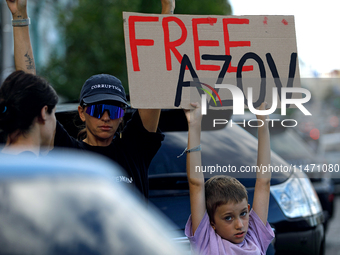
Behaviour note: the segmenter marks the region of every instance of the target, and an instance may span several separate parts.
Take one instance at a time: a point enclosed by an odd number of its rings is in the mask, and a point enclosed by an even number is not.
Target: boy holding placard
[[[267,220],[270,194],[270,186],[271,172],[263,172],[263,166],[269,166],[270,162],[270,153],[269,132],[267,124],[260,127],[258,131],[258,155],[257,164],[260,170],[257,174],[252,210],[248,202],[248,198],[246,189],[237,179],[226,176],[215,176],[211,178],[204,184],[204,173],[195,171],[195,166],[201,166],[200,138],[201,128],[201,111],[199,103],[191,104],[196,109],[189,111],[187,109],[186,114],[189,128],[187,154],[187,172],[190,194],[191,210],[191,214],[185,228],[185,233],[189,239],[194,250],[202,254],[265,254],[270,242],[274,239],[274,234]],[[258,116],[256,117],[266,123],[266,116]],[[259,110],[264,110],[265,105],[263,102]]]

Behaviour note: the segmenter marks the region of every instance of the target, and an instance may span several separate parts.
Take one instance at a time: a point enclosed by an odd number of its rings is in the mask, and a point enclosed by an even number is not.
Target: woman
[[[121,81],[112,75],[104,74],[91,76],[84,84],[80,94],[80,104],[78,107],[79,116],[86,126],[85,133],[85,137],[79,141],[70,136],[60,123],[57,123],[56,134],[54,142],[54,146],[73,148],[95,152],[106,156],[113,160],[123,167],[126,171],[126,176],[117,176],[117,181],[135,186],[147,199],[148,195],[148,168],[152,159],[158,150],[164,137],[157,129],[160,114],[160,110],[150,109],[138,109],[127,123],[120,136],[116,132],[123,118],[127,104],[126,95],[123,87]],[[172,13],[174,8],[174,0],[162,0],[162,13]]]
[[[38,155],[49,150],[49,146],[53,143],[54,133],[56,123],[55,114],[55,106],[58,101],[58,96],[52,87],[43,79],[35,75],[26,73],[23,71],[16,71],[7,77],[0,88],[0,128],[7,136],[6,144],[1,152],[5,154],[18,154],[26,152],[30,152]]]
[[[85,123],[86,128],[85,133],[85,138],[79,141],[72,137],[68,133],[59,122],[57,122],[54,143],[54,147],[60,147],[73,148],[98,153],[108,157],[122,166],[126,171],[126,175],[117,177],[118,182],[126,183],[136,187],[146,197],[148,197],[148,167],[153,157],[159,148],[163,139],[163,135],[159,132],[157,132],[157,128],[160,114],[160,110],[150,109],[140,109],[135,112],[123,131],[121,136],[116,135],[117,128],[122,121],[124,110],[127,104],[125,92],[120,80],[111,75],[103,74],[91,76],[85,83],[80,94],[80,104],[78,108],[79,116]],[[174,0],[162,0],[162,13],[172,13],[174,8]],[[18,59],[22,60],[25,56],[19,55]],[[12,0],[15,2],[19,0]]]
[[[152,159],[160,147],[163,136],[157,129],[159,110],[136,110],[130,121],[128,121],[120,136],[116,134],[118,127],[122,121],[127,103],[125,92],[120,80],[111,75],[105,74],[91,76],[83,86],[80,96],[80,104],[78,107],[79,116],[86,125],[85,136],[82,140],[78,140],[69,135],[62,125],[58,122],[54,141],[54,147],[63,147],[95,152],[108,157],[116,162],[125,169],[126,175],[117,177],[116,181],[135,186],[146,197],[148,197],[148,175],[147,171]],[[156,114],[151,115],[152,111]],[[153,122],[153,127],[151,128]]]

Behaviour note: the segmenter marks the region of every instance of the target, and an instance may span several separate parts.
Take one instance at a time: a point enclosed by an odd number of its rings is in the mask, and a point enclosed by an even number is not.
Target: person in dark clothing
[[[126,171],[126,175],[117,177],[116,181],[133,185],[146,197],[148,197],[148,168],[152,159],[160,147],[161,142],[164,138],[156,126],[150,131],[143,123],[142,115],[145,115],[144,110],[136,110],[120,135],[116,132],[123,118],[125,109],[127,105],[126,97],[124,89],[119,79],[111,75],[105,74],[91,76],[83,86],[80,96],[80,104],[78,107],[79,116],[86,126],[85,132],[85,136],[82,140],[78,140],[69,135],[68,133],[58,121],[57,124],[54,146],[59,147],[73,148],[98,153],[108,157],[118,163]],[[159,110],[145,110],[151,112],[154,111],[156,117]]]
[[[133,114],[132,118],[126,125],[120,137],[116,133],[118,127],[122,121],[127,104],[125,92],[120,80],[113,76],[108,74],[100,74],[90,77],[84,84],[80,96],[80,104],[78,108],[79,115],[81,119],[85,124],[84,138],[77,140],[68,134],[68,133],[57,120],[55,131],[55,135],[51,147],[59,147],[79,149],[85,151],[91,151],[106,156],[120,164],[127,173],[123,176],[117,176],[117,181],[129,184],[136,187],[145,197],[148,197],[148,167],[153,157],[159,148],[164,137],[157,128],[160,114],[160,109],[139,109]],[[162,0],[162,13],[167,14],[172,14],[175,6],[174,0]],[[15,59],[19,61],[25,58],[17,48],[18,44],[15,44]],[[9,0],[8,4],[17,3],[24,0]],[[35,67],[31,70],[35,74]],[[27,36],[24,40],[30,40]]]
[[[125,92],[120,80],[111,75],[105,74],[98,74],[90,77],[83,85],[80,95],[80,104],[78,108],[79,115],[81,119],[85,124],[85,137],[81,140],[77,140],[68,134],[61,124],[57,121],[56,136],[55,134],[54,146],[80,149],[86,151],[90,151],[104,155],[115,161],[125,169],[126,175],[117,177],[117,181],[129,184],[133,184],[147,199],[148,195],[148,168],[152,159],[160,147],[164,137],[157,128],[160,114],[160,110],[156,109],[139,109],[135,111],[130,121],[128,121],[120,136],[117,134],[117,130],[123,119],[125,106],[127,106],[127,102]],[[162,0],[162,14],[172,14],[175,6],[175,0]]]

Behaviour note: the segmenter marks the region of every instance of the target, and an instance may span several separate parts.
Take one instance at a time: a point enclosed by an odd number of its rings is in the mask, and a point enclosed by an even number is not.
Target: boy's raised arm
[[[195,150],[195,148],[199,148],[200,144],[201,130],[201,119],[202,121],[201,111],[199,103],[192,103],[191,105],[196,108],[193,110],[184,110],[188,121],[188,144],[187,148],[188,150],[192,149],[193,151],[187,153],[187,165],[186,165],[190,196],[191,212],[192,227],[193,235],[198,227],[205,213],[206,209],[205,200],[204,177],[203,173],[195,168],[201,166],[201,150]]]
[[[161,111],[160,109],[139,109],[139,114],[141,118],[144,128],[150,132],[156,132],[158,127],[159,119]],[[175,0],[161,0],[162,6],[162,10],[161,14],[173,14],[175,6]]]
[[[34,59],[29,33],[28,19],[27,10],[27,0],[6,0],[8,7],[12,13],[13,23],[14,50],[15,66],[16,70],[22,70],[28,73],[36,74],[36,70],[35,66]]]
[[[271,172],[269,171],[270,159],[271,157],[269,131],[268,125],[267,116],[257,115],[257,119],[262,120],[262,123],[260,120],[259,126],[263,124],[263,126],[258,128],[258,150],[257,165],[260,171],[261,172],[257,172],[253,204],[253,209],[260,218],[265,225],[267,222],[269,204],[270,192],[270,188]],[[259,110],[265,110],[266,103],[262,103]]]

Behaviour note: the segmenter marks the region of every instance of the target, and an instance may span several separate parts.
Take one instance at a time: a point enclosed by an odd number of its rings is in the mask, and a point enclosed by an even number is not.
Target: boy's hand
[[[188,126],[191,127],[197,126],[200,127],[202,118],[201,109],[200,105],[197,101],[196,103],[191,103],[191,107],[192,106],[195,108],[191,110],[187,109],[184,110],[188,122]]]
[[[268,119],[268,115],[256,115],[256,117],[258,120],[262,120],[264,123],[265,124],[269,122],[265,121]],[[256,109],[261,110],[267,110],[267,102],[264,102]],[[258,123],[261,124],[263,123]]]
[[[10,10],[13,16],[13,19],[25,19],[28,17],[27,14],[27,0],[6,0],[8,7]]]

